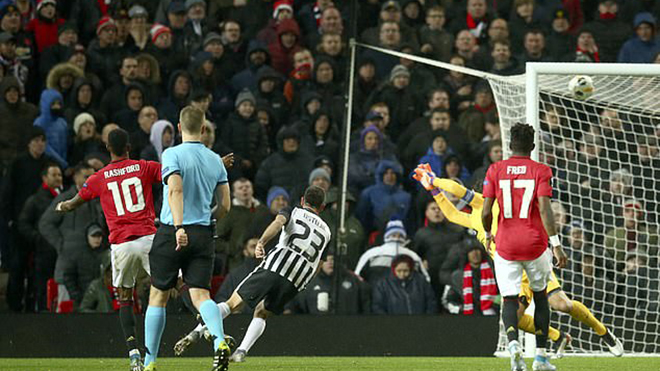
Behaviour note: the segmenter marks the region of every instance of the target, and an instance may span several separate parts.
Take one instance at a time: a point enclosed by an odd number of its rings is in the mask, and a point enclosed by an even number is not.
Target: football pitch
[[[240,364],[230,364],[230,370],[339,370],[445,370],[458,371],[462,370],[485,371],[509,370],[509,360],[502,358],[466,358],[394,357],[253,357]],[[77,370],[92,371],[128,371],[128,359],[45,359],[0,359],[0,371],[73,371]],[[660,358],[600,358],[571,357],[553,361],[560,371],[629,371],[660,371]],[[164,358],[158,360],[158,371],[210,371],[212,359],[208,358]],[[528,369],[531,370],[532,359],[527,359]]]

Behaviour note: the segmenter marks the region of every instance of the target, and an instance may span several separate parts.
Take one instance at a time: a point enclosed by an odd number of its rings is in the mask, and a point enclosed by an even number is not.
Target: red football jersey
[[[118,244],[156,233],[156,228],[154,224],[155,216],[152,188],[152,184],[161,181],[161,164],[151,161],[125,159],[111,163],[88,178],[79,192],[80,197],[87,201],[97,197],[101,198],[101,204],[110,232],[109,241],[113,244]]]
[[[500,208],[498,223],[498,229],[495,239],[498,254],[506,260],[524,261],[537,259],[547,248],[548,242],[548,236],[542,221],[538,204],[538,198],[543,196],[552,197],[552,188],[551,184],[552,172],[548,166],[534,161],[528,157],[512,156],[511,158],[490,165],[485,178],[483,190],[483,196],[489,198],[496,198]]]

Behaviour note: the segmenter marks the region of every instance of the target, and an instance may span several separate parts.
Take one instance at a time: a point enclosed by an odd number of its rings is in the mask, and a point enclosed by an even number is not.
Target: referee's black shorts
[[[209,290],[213,272],[215,254],[212,228],[208,226],[195,225],[185,226],[185,230],[188,237],[188,245],[176,252],[176,236],[174,227],[162,224],[157,230],[149,256],[152,286],[164,291],[175,288],[180,269],[183,273],[183,281],[191,288],[200,288]]]

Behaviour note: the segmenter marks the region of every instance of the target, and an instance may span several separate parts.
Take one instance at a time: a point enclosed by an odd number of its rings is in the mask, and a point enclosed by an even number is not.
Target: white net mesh
[[[627,352],[642,353],[658,353],[660,349],[660,329],[658,317],[658,244],[658,226],[660,210],[660,157],[658,143],[660,116],[660,78],[619,75],[614,76],[598,75],[593,77],[595,94],[585,101],[573,100],[567,87],[572,75],[556,75],[540,74],[538,78],[540,135],[539,146],[540,161],[553,167],[555,174],[555,217],[561,227],[563,245],[570,258],[570,266],[559,273],[563,288],[571,298],[582,302],[609,328],[621,339]],[[505,78],[489,78],[497,104],[504,143],[508,143],[508,130],[515,122],[525,122],[526,103],[524,75]],[[572,351],[594,353],[606,350],[597,335],[587,326],[555,311],[552,320],[552,325],[570,333],[574,339]],[[503,349],[505,339],[501,339],[499,349]]]

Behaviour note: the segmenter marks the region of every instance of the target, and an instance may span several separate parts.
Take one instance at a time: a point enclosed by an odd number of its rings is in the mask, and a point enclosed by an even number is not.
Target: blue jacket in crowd
[[[54,102],[59,100],[62,105],[62,113],[64,108],[64,103],[62,95],[56,89],[47,89],[42,92],[40,102],[40,115],[34,120],[34,125],[42,128],[45,132],[47,141],[46,154],[54,158],[63,169],[69,168],[67,160],[68,144],[68,125],[62,114],[58,115],[52,115],[51,106]]]

